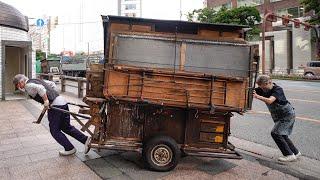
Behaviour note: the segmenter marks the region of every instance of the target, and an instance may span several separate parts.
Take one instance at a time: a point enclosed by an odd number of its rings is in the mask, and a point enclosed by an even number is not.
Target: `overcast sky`
[[[51,49],[54,53],[58,53],[63,50],[80,51],[87,51],[88,42],[89,44],[90,51],[102,50],[103,46],[102,33],[101,15],[117,15],[117,0],[0,0],[1,1],[11,5],[30,18],[39,19],[48,16],[59,16],[59,24],[56,29],[52,30],[51,35]],[[169,19],[174,19],[179,20],[180,16],[180,0],[142,0],[142,18]],[[203,0],[181,0],[183,17],[181,19],[186,20],[185,14],[194,9],[198,9],[203,7]],[[31,24],[35,20],[30,19]]]

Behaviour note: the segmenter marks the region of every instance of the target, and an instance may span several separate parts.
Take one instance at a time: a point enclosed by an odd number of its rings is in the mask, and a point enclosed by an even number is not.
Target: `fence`
[[[84,84],[87,82],[86,78],[80,77],[74,77],[62,75],[57,75],[49,73],[48,74],[42,73],[41,73],[37,75],[40,79],[44,79],[52,81],[54,80],[54,77],[58,77],[60,79],[61,83],[61,92],[65,92],[66,90],[66,86],[74,87],[78,89],[77,95],[78,93],[78,98],[83,98],[84,96],[84,92],[85,88]],[[67,82],[77,82],[77,85],[71,84]]]

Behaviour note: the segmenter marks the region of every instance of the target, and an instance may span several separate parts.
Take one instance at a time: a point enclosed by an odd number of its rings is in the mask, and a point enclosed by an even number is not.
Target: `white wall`
[[[3,59],[2,58],[2,43],[1,45],[2,40],[15,41],[24,41],[28,42],[31,41],[27,32],[17,29],[6,27],[0,26],[0,98],[2,98],[2,63]],[[33,50],[32,55],[32,76],[33,78],[36,77],[35,66],[35,53]]]
[[[311,32],[309,31],[305,31],[303,27],[299,28],[294,28],[292,29],[292,33],[293,41],[292,39],[293,45],[293,73],[298,73],[299,71],[299,67],[302,65],[306,65],[306,63],[312,59],[311,44]]]

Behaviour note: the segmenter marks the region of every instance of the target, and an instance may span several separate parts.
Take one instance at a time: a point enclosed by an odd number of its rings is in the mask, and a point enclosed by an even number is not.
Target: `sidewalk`
[[[25,179],[74,179],[101,179],[77,157],[77,156],[81,156],[82,152],[78,152],[76,156],[64,157],[59,156],[58,152],[61,148],[51,136],[47,128],[41,124],[41,125],[31,123],[37,119],[30,111],[32,105],[31,100],[22,100],[18,101],[0,101],[0,107],[1,111],[0,118],[0,180]],[[39,116],[41,106],[34,109]],[[83,150],[78,147],[78,151]],[[44,119],[45,122],[46,117]]]

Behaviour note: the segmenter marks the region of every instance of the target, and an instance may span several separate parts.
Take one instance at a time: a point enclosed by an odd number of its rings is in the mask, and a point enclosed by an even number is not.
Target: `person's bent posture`
[[[13,83],[17,89],[26,93],[29,97],[38,102],[44,105],[45,108],[48,108],[48,116],[50,132],[53,137],[60,145],[64,147],[64,150],[58,152],[61,155],[73,155],[76,151],[75,147],[69,141],[64,133],[66,133],[85,145],[84,153],[86,153],[90,150],[88,146],[92,138],[86,136],[76,128],[70,124],[70,115],[57,110],[52,109],[48,106],[52,106],[69,111],[68,105],[66,101],[57,91],[56,87],[55,82],[38,79],[28,79],[25,75],[21,74],[17,74],[13,79]]]
[[[295,113],[294,109],[290,103],[286,98],[283,89],[279,86],[272,82],[269,76],[265,75],[260,75],[257,79],[258,86],[253,93],[254,98],[258,99],[264,102],[267,106],[271,114],[273,120],[275,124],[271,132],[271,135],[277,145],[284,156],[277,159],[284,162],[293,161],[297,159],[301,154],[288,137],[292,132],[295,120]]]

